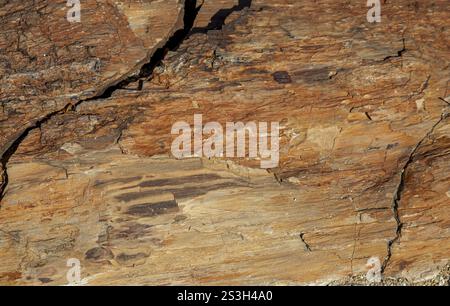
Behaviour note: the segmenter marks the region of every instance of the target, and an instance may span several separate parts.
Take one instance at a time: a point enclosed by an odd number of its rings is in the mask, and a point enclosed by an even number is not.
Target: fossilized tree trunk
[[[70,23],[65,19],[66,1],[42,0],[32,2],[0,0],[0,131],[1,175],[0,238],[0,284],[66,284],[67,258],[81,259],[83,276],[89,284],[290,284],[352,282],[347,277],[365,273],[367,260],[374,256],[381,259],[385,277],[406,278],[413,283],[435,277],[450,259],[450,150],[449,85],[449,1],[398,1],[383,4],[382,23],[371,24],[366,21],[366,1],[301,1],[289,0],[219,1],[83,0],[80,23]],[[259,160],[194,158],[177,161],[171,154],[171,126],[178,121],[193,122],[193,114],[203,114],[203,122],[281,122],[279,167],[268,170],[259,169]]]

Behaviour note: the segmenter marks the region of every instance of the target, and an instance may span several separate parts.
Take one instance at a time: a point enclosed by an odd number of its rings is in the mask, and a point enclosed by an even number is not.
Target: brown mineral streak
[[[425,1],[412,5],[406,0],[383,3],[382,23],[371,24],[366,21],[366,1],[216,0],[193,1],[111,0],[82,0],[81,23],[68,23],[65,17],[65,0],[0,1],[0,172],[0,285],[45,285],[66,284],[67,259],[79,258],[86,283],[94,285],[138,284],[210,285],[364,284],[367,259],[377,256],[382,262],[384,284],[449,284],[450,224],[450,162],[449,73],[448,68],[450,19],[447,0]],[[171,126],[180,120],[192,124],[194,114],[203,114],[203,122],[280,122],[280,166],[267,171],[259,169],[259,161],[246,158],[193,158],[178,160],[171,155]]]

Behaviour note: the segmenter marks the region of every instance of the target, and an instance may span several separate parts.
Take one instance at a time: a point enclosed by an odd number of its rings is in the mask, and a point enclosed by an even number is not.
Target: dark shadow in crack
[[[202,7],[202,5],[197,6],[197,0],[185,0],[184,23],[184,27],[173,34],[164,46],[160,48],[154,53],[149,62],[143,65],[138,75],[126,79],[116,84],[109,87],[100,94],[94,97],[79,101],[74,104],[70,103],[60,110],[48,114],[44,117],[25,129],[0,156],[0,162],[3,168],[1,174],[3,182],[0,185],[0,208],[9,180],[7,169],[7,165],[12,155],[14,155],[21,143],[28,135],[33,130],[39,128],[55,115],[64,113],[68,110],[73,110],[80,104],[87,101],[110,98],[115,91],[126,88],[130,83],[139,82],[138,90],[143,88],[143,80],[147,79],[151,77],[155,68],[159,66],[169,51],[176,51],[193,30],[193,26],[198,13]],[[253,0],[240,0],[238,5],[233,6],[232,8],[219,10],[213,17],[209,25],[203,30],[199,27],[198,30],[207,32],[210,29],[221,29],[225,23],[226,18],[234,12],[242,10],[251,6]]]
[[[116,85],[109,87],[102,95],[94,97],[88,100],[106,99],[111,97],[114,92],[119,89],[125,89],[130,83],[139,82],[137,90],[142,90],[143,84],[143,80],[147,79],[151,77],[155,68],[160,65],[163,60],[169,51],[176,51],[191,31],[198,13],[202,6],[197,7],[197,0],[185,0],[184,23],[184,27],[173,34],[169,39],[164,46],[156,50],[149,62],[142,66],[138,75],[130,77],[120,82]]]
[[[233,8],[219,10],[211,19],[210,23],[205,27],[192,28],[191,34],[202,33],[206,33],[211,30],[221,30],[225,24],[226,19],[234,12],[242,11],[246,8],[250,8],[252,4],[252,0],[239,0],[239,4],[232,7]]]
[[[68,104],[63,109],[53,112],[38,120],[33,124],[25,129],[0,156],[0,163],[3,168],[1,174],[3,183],[0,184],[0,208],[9,180],[7,169],[7,165],[11,157],[15,153],[22,142],[28,135],[32,131],[40,127],[55,115],[63,113],[70,109],[74,109],[80,104],[87,101],[110,98],[114,92],[125,87],[134,82],[140,81],[139,82],[138,88],[142,89],[143,84],[142,80],[148,78],[152,75],[155,68],[161,63],[168,51],[175,51],[188,36],[193,26],[193,25],[201,6],[197,7],[197,0],[185,0],[184,23],[184,27],[173,34],[166,44],[155,52],[148,63],[143,66],[137,76],[130,77],[118,83],[107,88],[103,93],[91,98],[79,101],[74,104]]]

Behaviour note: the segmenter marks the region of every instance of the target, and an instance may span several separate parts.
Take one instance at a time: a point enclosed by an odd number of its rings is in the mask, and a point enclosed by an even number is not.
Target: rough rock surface
[[[293,0],[215,1],[84,1],[81,24],[65,23],[62,1],[35,1],[34,5],[15,1],[1,2],[0,61],[2,114],[0,119],[3,177],[0,213],[0,284],[65,284],[68,258],[80,258],[83,276],[89,284],[319,284],[353,283],[365,271],[368,258],[380,257],[385,277],[421,283],[440,274],[450,259],[450,131],[449,103],[450,15],[448,0],[424,1],[402,0],[383,4],[383,21],[374,25],[366,22],[366,1],[297,1]],[[280,167],[261,171],[258,160],[193,158],[177,161],[170,153],[172,124],[182,120],[192,123],[194,114],[203,114],[203,122],[281,122]]]
[[[183,5],[179,0],[155,1],[128,0],[82,1],[82,23],[71,23],[66,20],[66,0],[52,0],[24,1],[14,0],[1,2],[0,23],[2,30],[0,34],[0,98],[2,109],[1,117],[0,154],[3,155],[17,138],[29,127],[38,125],[41,120],[52,113],[66,110],[69,106],[102,93],[110,86],[139,71],[143,64],[147,62],[156,49],[162,46],[169,37],[183,26]],[[161,10],[167,14],[158,14]]]

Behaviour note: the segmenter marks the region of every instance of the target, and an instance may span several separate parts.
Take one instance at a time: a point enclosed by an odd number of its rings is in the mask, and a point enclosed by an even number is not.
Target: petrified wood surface
[[[375,24],[366,23],[366,1],[306,1],[284,0],[226,1],[83,1],[82,23],[72,25],[65,20],[65,1],[39,1],[27,5],[20,1],[1,1],[0,59],[1,87],[0,144],[3,170],[0,215],[0,284],[66,284],[67,258],[80,258],[83,276],[89,284],[284,284],[329,283],[365,273],[367,260],[374,255],[382,260],[385,277],[405,278],[410,282],[424,281],[437,275],[450,259],[450,130],[449,103],[450,15],[448,1],[396,1],[383,4],[383,22]],[[203,114],[203,122],[278,121],[282,126],[279,167],[268,171],[259,169],[259,161],[244,159],[174,159],[170,153],[172,124],[181,120],[193,123],[193,114]]]
[[[26,128],[38,125],[40,120],[52,113],[66,110],[69,106],[104,92],[106,88],[133,74],[138,73],[143,64],[147,62],[156,49],[163,46],[169,37],[183,26],[183,5],[177,0],[154,1],[126,0],[83,1],[82,23],[70,23],[66,21],[66,0],[50,0],[28,1],[13,0],[1,2],[0,63],[0,98],[2,109],[1,117],[0,152],[2,156],[11,144]],[[166,14],[159,14],[162,10]]]

